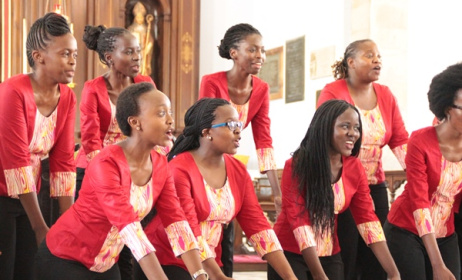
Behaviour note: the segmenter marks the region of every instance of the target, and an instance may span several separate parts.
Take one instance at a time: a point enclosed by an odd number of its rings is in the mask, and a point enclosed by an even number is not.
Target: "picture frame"
[[[284,84],[283,67],[284,63],[283,58],[283,45],[266,51],[266,58],[263,66],[259,73],[258,77],[267,83],[268,83],[270,92],[270,100],[281,99],[283,96]]]

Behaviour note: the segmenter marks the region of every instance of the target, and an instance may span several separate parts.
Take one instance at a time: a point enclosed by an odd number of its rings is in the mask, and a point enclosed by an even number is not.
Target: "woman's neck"
[[[111,69],[105,76],[106,79],[110,85],[112,90],[117,91],[121,91],[133,83],[132,78],[121,73]]]
[[[29,78],[30,78],[34,93],[37,94],[44,96],[52,96],[59,92],[58,85],[59,84],[52,80],[40,70],[37,70],[29,74]]]
[[[373,92],[373,83],[371,82],[363,82],[356,78],[352,77],[347,77],[346,80],[348,86],[351,94],[357,94],[357,95],[371,92],[372,90]]]
[[[343,166],[342,159],[342,157],[340,153],[334,153],[336,154],[332,154],[329,156],[330,160],[331,172],[331,177],[332,183],[337,182],[341,174],[341,170]]]
[[[117,144],[121,146],[128,161],[130,166],[143,166],[146,162],[146,161],[150,160],[150,155],[151,151],[154,147],[151,145],[147,145],[143,143],[135,136],[131,136]]]
[[[215,168],[219,166],[224,162],[224,157],[222,153],[216,153],[212,150],[207,148],[202,145],[197,149],[190,152],[194,158],[197,164],[199,164],[204,167],[209,168]]]
[[[247,89],[252,86],[252,75],[244,71],[240,71],[237,67],[238,66],[234,66],[232,69],[227,72],[227,75],[228,87],[234,88],[238,90],[243,90]]]

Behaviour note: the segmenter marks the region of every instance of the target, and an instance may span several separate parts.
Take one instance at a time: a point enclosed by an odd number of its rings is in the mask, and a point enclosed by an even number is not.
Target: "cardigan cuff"
[[[180,222],[175,222],[171,224],[165,228],[169,241],[174,253],[177,257],[186,252],[193,249],[199,249],[197,242],[187,221],[178,221]]]
[[[76,182],[76,172],[51,172],[50,175],[50,196],[52,197],[71,196],[75,196]]]
[[[383,229],[379,221],[375,221],[371,222],[368,222],[357,225],[358,230],[363,239],[367,245],[378,242],[387,240],[386,239],[384,234]]]
[[[316,241],[314,233],[311,226],[304,225],[296,228],[293,231],[296,240],[299,246],[300,252],[307,248],[317,246]]]
[[[206,240],[207,239],[202,236],[198,236],[197,239],[201,261],[204,261],[209,258],[215,258],[216,256],[215,252],[211,250],[209,246],[206,241]]]
[[[90,162],[100,151],[101,150],[97,150],[93,151],[87,154],[86,155],[87,162]]]
[[[413,214],[417,230],[420,237],[427,234],[435,232],[431,216],[430,210],[428,208],[424,208],[422,209],[418,209],[413,212]]]
[[[276,251],[282,251],[282,248],[279,242],[275,233],[273,229],[266,229],[268,230],[264,230],[252,235],[249,240],[255,249],[257,253],[260,257],[262,257],[268,253],[270,253]]]
[[[32,166],[26,166],[13,169],[5,169],[4,172],[7,187],[8,195],[14,198],[18,198],[18,195],[32,192],[36,192],[36,184]]]
[[[156,252],[153,246],[148,239],[143,230],[140,222],[134,222],[129,224],[122,229],[119,233],[120,237],[121,237],[123,242],[130,248],[133,255],[138,262],[142,257],[143,257],[152,252]]]
[[[405,158],[407,151],[407,144],[403,144],[403,145],[393,148],[392,151],[399,162],[403,169],[404,170],[406,170]]]
[[[259,168],[261,173],[264,173],[269,170],[276,170],[277,168],[274,156],[274,152],[273,148],[259,148],[261,149],[257,149],[257,155],[259,164]]]

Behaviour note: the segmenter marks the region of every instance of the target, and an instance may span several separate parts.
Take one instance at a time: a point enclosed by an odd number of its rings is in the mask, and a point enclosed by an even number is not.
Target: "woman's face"
[[[117,73],[127,76],[132,78],[138,75],[140,70],[141,56],[141,49],[137,38],[130,33],[126,32],[116,38],[114,45],[114,50],[106,56],[107,61],[112,61],[113,64],[111,69]]]
[[[454,107],[452,107],[447,111],[446,118],[451,126],[457,131],[462,134],[462,89],[459,89],[456,94],[453,103]]]
[[[239,146],[240,137],[241,129],[236,127],[233,132],[227,125],[218,127],[210,128],[207,136],[212,136],[211,144],[213,149],[220,153],[232,154],[236,153]],[[230,105],[219,106],[215,111],[215,119],[212,123],[212,125],[231,122],[239,122],[239,117],[237,111]]]
[[[357,52],[354,58],[348,58],[348,67],[349,71],[354,71],[357,77],[362,80],[366,82],[373,82],[379,79],[382,63],[381,56],[375,43],[371,41],[367,41],[359,45]]]
[[[138,101],[140,108],[140,114],[138,115],[140,131],[143,137],[149,144],[162,146],[166,146],[170,145],[173,138],[173,120],[170,101],[167,96],[158,90],[155,89],[140,96]]]
[[[35,60],[35,68],[40,67],[44,67],[44,71],[50,78],[55,80],[58,83],[66,84],[72,82],[75,72],[77,53],[77,44],[75,38],[70,32],[61,36],[53,37],[51,41],[48,45],[45,50],[37,51],[40,57]]]
[[[344,156],[350,156],[354,147],[354,145],[361,135],[359,130],[360,126],[359,117],[356,111],[351,108],[349,108],[339,116],[337,118],[334,124],[333,138],[331,145],[331,154],[340,154]]]
[[[231,49],[230,53],[231,57],[236,65],[242,70],[249,74],[253,74],[254,75],[258,74],[266,58],[265,49],[262,43],[262,37],[257,34],[252,34],[247,36],[242,40],[238,43],[238,47],[235,49]]]

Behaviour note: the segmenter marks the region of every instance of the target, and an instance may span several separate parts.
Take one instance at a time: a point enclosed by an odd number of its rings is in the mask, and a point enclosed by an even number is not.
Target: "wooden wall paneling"
[[[188,108],[196,101],[198,96],[199,48],[199,44],[200,4],[200,0],[183,1],[181,0],[172,0],[172,16],[173,20],[172,33],[172,45],[171,47],[174,52],[171,63],[172,67],[171,87],[172,93],[172,102],[175,106],[176,134],[179,134],[184,128],[184,115]]]

